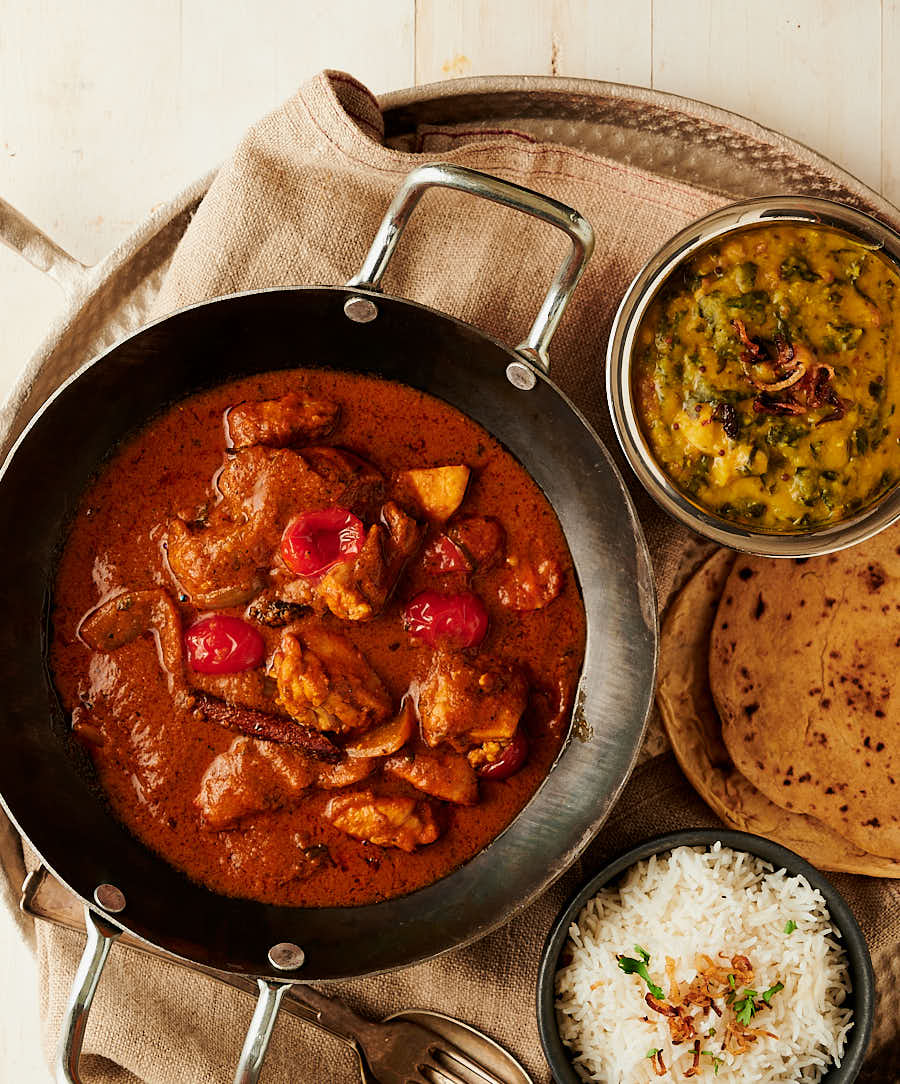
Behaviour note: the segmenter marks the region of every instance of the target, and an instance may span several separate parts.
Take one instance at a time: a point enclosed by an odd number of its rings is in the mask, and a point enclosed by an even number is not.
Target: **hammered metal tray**
[[[556,142],[736,199],[767,193],[792,191],[838,199],[859,207],[900,228],[900,212],[869,188],[814,151],[735,114],[684,98],[620,84],[544,77],[477,77],[434,84],[388,94],[381,98],[388,144],[412,152],[422,149],[423,136],[434,128],[514,130],[544,142]],[[34,411],[61,382],[87,360],[143,323],[176,247],[215,174],[214,170],[155,212],[133,234],[96,266],[86,269],[5,202],[0,199],[0,238],[60,283],[68,301],[0,412],[0,455],[4,455]],[[32,871],[23,887],[21,904],[23,912],[72,927],[82,927],[81,905],[43,870]],[[6,876],[17,892],[26,873],[20,858],[5,858]],[[650,732],[644,758],[662,750],[663,736]]]

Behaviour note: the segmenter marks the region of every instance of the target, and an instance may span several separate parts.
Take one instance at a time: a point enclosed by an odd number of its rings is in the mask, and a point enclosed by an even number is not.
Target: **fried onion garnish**
[[[666,972],[670,993],[667,1000],[658,986],[646,993],[644,999],[648,1007],[667,1019],[672,1046],[692,1042],[692,1064],[683,1072],[686,1078],[701,1074],[700,1061],[702,1041],[714,1033],[713,1028],[707,1033],[698,1029],[698,1024],[711,1010],[720,1018],[730,1009],[720,1049],[733,1054],[746,1053],[757,1039],[764,1036],[778,1038],[774,1033],[761,1028],[748,1026],[749,1018],[770,1005],[770,998],[785,987],[779,981],[759,996],[749,987],[755,977],[755,970],[749,958],[740,952],[730,955],[720,951],[715,959],[703,953],[695,957],[696,976],[688,983],[679,983],[676,977],[677,960],[666,956]],[[665,1068],[659,1051],[654,1050],[649,1055],[656,1076],[665,1075]]]
[[[749,336],[743,321],[736,319],[731,322],[744,348],[739,360],[744,373],[760,394],[753,401],[754,413],[781,416],[799,415],[829,405],[832,411],[818,420],[817,425],[842,418],[846,411],[846,405],[838,395],[833,385],[834,369],[816,358],[812,351],[800,344],[795,345],[779,334],[770,347]],[[770,368],[773,379],[763,380],[758,373],[760,367]],[[782,396],[777,393],[790,393]]]

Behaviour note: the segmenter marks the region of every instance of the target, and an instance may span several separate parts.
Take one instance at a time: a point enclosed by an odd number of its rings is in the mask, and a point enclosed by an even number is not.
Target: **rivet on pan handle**
[[[62,1033],[57,1053],[54,1075],[58,1084],[82,1084],[78,1070],[82,1046],[92,1001],[112,944],[123,932],[103,918],[93,912],[91,908],[85,906],[85,922],[87,933],[87,943],[80,961],[66,1008]]]
[[[557,272],[526,339],[515,350],[545,372],[549,371],[548,347],[572,293],[593,251],[594,237],[590,223],[574,209],[549,197],[507,181],[462,166],[433,163],[420,166],[406,176],[386,213],[360,271],[347,285],[378,291],[386,268],[412,212],[427,189],[438,186],[466,192],[523,212],[551,224],[565,232],[572,240],[572,247]]]

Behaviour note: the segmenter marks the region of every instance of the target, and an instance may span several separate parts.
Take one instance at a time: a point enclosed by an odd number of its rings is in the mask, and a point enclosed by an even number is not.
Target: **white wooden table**
[[[85,263],[96,260],[132,230],[152,208],[221,159],[251,122],[291,93],[307,77],[323,67],[344,68],[377,92],[464,75],[553,74],[627,82],[682,94],[737,111],[812,146],[900,205],[900,0],[539,0],[162,0],[0,0],[0,193]],[[0,1080],[44,1084],[50,1079],[40,1054],[34,964],[7,916],[0,913]],[[40,340],[61,301],[55,286],[7,250],[0,248],[0,394],[5,391]]]

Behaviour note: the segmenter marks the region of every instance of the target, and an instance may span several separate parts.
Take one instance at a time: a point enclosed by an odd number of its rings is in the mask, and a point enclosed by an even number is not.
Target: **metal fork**
[[[344,1004],[323,995],[310,987],[297,985],[288,992],[281,1003],[283,1010],[323,1029],[352,1047],[359,1058],[363,1080],[370,1084],[532,1084],[530,1077],[512,1055],[479,1032],[451,1018],[426,1012],[401,1014],[382,1023],[371,1021],[359,1015]],[[450,1032],[465,1039],[468,1045],[478,1050],[467,1052],[440,1032]],[[237,979],[232,983],[252,993],[253,982]]]

